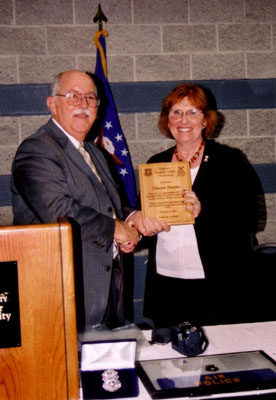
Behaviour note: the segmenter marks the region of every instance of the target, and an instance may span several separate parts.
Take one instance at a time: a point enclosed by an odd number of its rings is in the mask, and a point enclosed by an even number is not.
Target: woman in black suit
[[[250,299],[253,246],[255,242],[255,235],[259,228],[260,217],[264,217],[264,198],[261,184],[252,166],[241,151],[216,142],[210,139],[217,124],[217,112],[210,109],[205,91],[198,86],[191,84],[180,84],[164,99],[159,121],[159,130],[167,137],[175,140],[175,145],[169,149],[151,157],[147,163],[190,161],[192,191],[183,192],[185,207],[193,212],[195,219],[195,225],[173,225],[168,232],[164,230],[149,239],[149,256],[145,292],[144,315],[153,320],[155,327],[168,327],[187,320],[194,323],[205,324],[230,323],[251,319]]]

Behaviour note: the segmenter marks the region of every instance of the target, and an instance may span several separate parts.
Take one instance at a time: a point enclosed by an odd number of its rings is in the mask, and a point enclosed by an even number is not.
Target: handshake
[[[142,235],[147,236],[152,236],[161,232],[164,231],[168,232],[170,230],[170,226],[164,221],[160,221],[153,217],[143,217],[142,212],[140,211],[135,211],[127,217],[126,221],[120,221],[116,220],[115,225],[115,230],[114,239],[122,251],[126,253],[132,252],[135,248]],[[188,210],[192,212],[195,218],[200,214],[201,210],[201,203],[195,193],[195,192],[187,190],[183,190],[183,196],[184,204]]]
[[[143,217],[141,211],[135,211],[124,221],[115,220],[115,226],[114,239],[117,244],[123,252],[128,253],[132,252],[141,238],[141,235],[148,236],[152,236],[160,232],[165,231],[169,231],[170,229],[169,225],[163,221],[159,221],[153,217]]]

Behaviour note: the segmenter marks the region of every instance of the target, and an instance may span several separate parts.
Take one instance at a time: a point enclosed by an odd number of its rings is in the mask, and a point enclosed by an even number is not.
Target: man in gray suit
[[[78,226],[81,243],[83,297],[86,327],[104,324],[111,328],[122,325],[124,321],[122,300],[123,292],[123,273],[122,252],[127,253],[132,252],[138,241],[138,233],[133,223],[124,221],[132,210],[122,208],[116,185],[111,175],[105,158],[95,145],[84,141],[96,119],[100,101],[94,76],[78,70],[71,70],[58,75],[53,84],[51,96],[47,100],[47,105],[53,117],[34,134],[22,142],[17,151],[12,168],[12,199],[15,225],[49,223],[57,222],[59,217],[66,217]]]

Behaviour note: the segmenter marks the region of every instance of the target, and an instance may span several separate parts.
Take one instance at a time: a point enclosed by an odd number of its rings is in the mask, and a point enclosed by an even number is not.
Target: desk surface
[[[203,327],[209,341],[209,346],[203,354],[206,355],[237,352],[243,351],[262,350],[268,354],[272,358],[276,361],[276,321],[270,321],[268,322],[241,324],[210,326]],[[151,340],[151,331],[142,331],[138,334],[137,345],[137,351],[136,360],[144,360],[174,358],[184,357],[183,355],[172,349],[171,344],[161,345],[156,344],[152,345],[148,342]],[[138,399],[141,400],[149,400],[151,398],[141,381],[139,379],[139,389],[140,393]],[[201,400],[205,397],[200,397]],[[193,397],[194,400],[198,399]]]

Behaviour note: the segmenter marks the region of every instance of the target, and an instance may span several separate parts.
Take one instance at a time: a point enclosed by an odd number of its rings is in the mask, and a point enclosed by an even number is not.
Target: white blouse
[[[157,272],[162,275],[175,278],[188,279],[201,279],[205,278],[205,275],[200,257],[193,223],[186,225],[172,225],[169,232],[162,232],[158,234],[157,242],[156,259]],[[193,183],[199,168],[199,166],[191,169],[191,179]]]

